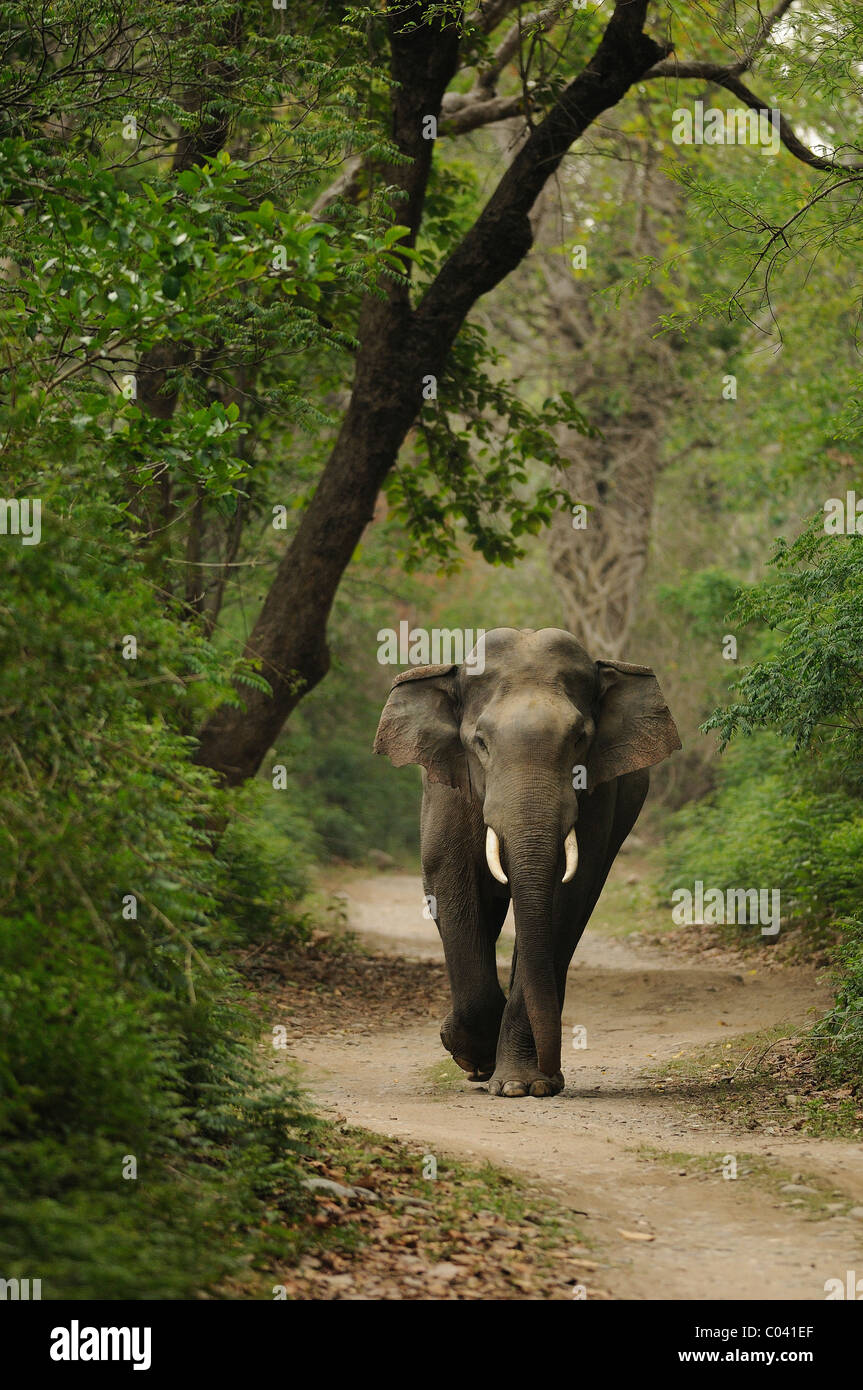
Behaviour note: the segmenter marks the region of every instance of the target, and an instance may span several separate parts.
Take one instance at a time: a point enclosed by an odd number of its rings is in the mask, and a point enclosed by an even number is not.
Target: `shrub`
[[[0,743],[0,894],[0,1127],[5,1157],[0,1173],[0,1270],[4,1277],[42,1278],[43,1297],[160,1298],[188,1296],[235,1267],[240,1229],[254,1226],[263,1201],[299,1204],[296,1156],[309,1125],[295,1087],[263,1083],[254,1062],[254,1036],[237,981],[214,951],[231,927],[222,909],[230,885],[240,881],[238,831],[222,859],[212,853],[207,827],[231,810],[209,772],[191,765],[186,727],[195,722],[203,700],[223,697],[228,688],[208,647],[165,609],[123,534],[122,516],[106,505],[78,503],[73,525],[54,524],[37,548],[4,547],[0,643],[0,706],[7,717]],[[137,634],[138,658],[123,660],[122,638]],[[263,884],[269,914],[285,909]],[[137,1178],[124,1177],[130,1155],[137,1163]],[[245,901],[235,909],[234,930],[249,906]]]

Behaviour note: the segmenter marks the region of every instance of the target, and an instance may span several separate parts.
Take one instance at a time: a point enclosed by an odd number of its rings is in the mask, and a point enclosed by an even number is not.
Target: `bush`
[[[246,917],[247,900],[223,910],[232,886],[241,881],[242,825],[221,858],[213,855],[207,828],[231,810],[209,772],[191,765],[185,728],[196,723],[204,699],[222,698],[228,688],[208,647],[162,607],[141,566],[129,555],[121,515],[106,505],[79,503],[73,526],[55,525],[37,548],[4,547],[0,645],[0,706],[8,717],[0,744],[0,958],[0,1124],[4,1153],[0,1179],[0,1269],[5,1277],[42,1278],[43,1297],[160,1298],[188,1296],[235,1268],[242,1229],[256,1226],[263,1201],[299,1205],[296,1158],[309,1125],[295,1088],[264,1084],[254,1064],[253,1035],[238,983],[214,949]],[[298,869],[278,902],[269,881],[257,885],[268,914],[283,913],[299,882]],[[122,639],[137,634],[138,659],[123,660]]]
[[[834,1075],[858,1081],[863,1059],[863,943],[860,913],[860,865],[863,860],[863,701],[861,695],[860,611],[863,600],[863,536],[826,534],[821,513],[793,543],[777,542],[771,579],[740,592],[734,617],[757,624],[764,655],[741,673],[732,703],[714,712],[703,728],[719,730],[722,748],[740,735],[746,736],[747,758],[740,757],[739,744],[723,765],[716,794],[704,805],[679,815],[667,860],[670,885],[698,877],[716,887],[779,887],[783,895],[783,916],[836,925],[841,934],[837,955],[839,985],[836,1004],[816,1031],[831,1040],[824,1065]]]
[[[746,748],[729,751],[719,768],[717,790],[708,798],[669,817],[670,836],[665,853],[664,890],[669,892],[698,878],[713,887],[775,887],[781,889],[783,917],[800,921],[842,917],[859,905],[859,864],[863,855],[863,801],[842,781],[839,770],[829,756],[819,758],[789,749],[771,734],[760,734],[747,741]]]
[[[857,915],[842,921],[843,935],[837,954],[837,968],[836,972],[837,994],[834,1006],[814,1030],[815,1036],[828,1044],[825,1049],[819,1048],[817,1054],[821,1076],[825,1079],[850,1080],[858,1089],[863,1081],[863,917]]]
[[[289,791],[275,794],[264,780],[251,782],[232,797],[232,818],[219,845],[218,856],[222,872],[216,895],[220,911],[219,916],[226,941],[256,941],[268,936],[287,947],[307,940],[314,924],[301,906],[318,846],[317,836]]]

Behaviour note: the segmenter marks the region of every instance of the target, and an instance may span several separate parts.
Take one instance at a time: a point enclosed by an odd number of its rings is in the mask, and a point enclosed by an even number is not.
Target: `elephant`
[[[652,669],[616,661],[592,659],[573,635],[561,629],[496,628],[486,634],[462,664],[416,666],[396,676],[381,716],[373,748],[398,767],[418,763],[422,768],[421,855],[425,895],[443,943],[453,1007],[441,1027],[442,1044],[472,1082],[486,1082],[492,1096],[556,1096],[565,1086],[561,1066],[561,1018],[568,967],[619,849],[635,823],[650,786],[648,769],[682,746]],[[512,898],[516,938],[507,997],[496,973],[496,944]]]

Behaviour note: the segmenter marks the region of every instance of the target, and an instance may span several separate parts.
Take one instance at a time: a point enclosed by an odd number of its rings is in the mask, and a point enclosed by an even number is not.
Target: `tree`
[[[668,81],[681,73],[737,88],[789,4],[733,33],[732,61],[682,64],[643,31],[650,4],[618,0],[610,17],[553,3],[534,17],[505,0],[474,11],[423,3],[320,17],[315,7],[297,6],[289,36],[264,0],[240,8],[234,0],[176,8],[159,0],[138,0],[127,12],[107,0],[83,14],[79,0],[65,0],[49,14],[11,3],[3,10],[7,53],[0,172],[10,253],[3,300],[16,315],[4,375],[15,403],[3,454],[38,459],[41,438],[68,439],[122,497],[164,601],[211,633],[232,576],[243,563],[243,530],[264,516],[271,482],[291,495],[289,538],[240,666],[246,708],[216,710],[202,728],[197,758],[233,783],[252,776],[288,713],[328,669],[326,627],[332,600],[384,485],[433,556],[447,553],[458,517],[483,553],[496,560],[517,557],[513,535],[549,521],[562,490],[545,485],[528,501],[517,495],[527,457],[554,464],[553,424],[578,422],[578,408],[552,401],[539,413],[489,380],[487,347],[469,313],[523,261],[531,246],[536,202],[571,146],[640,79]],[[526,135],[481,214],[443,188],[431,134],[457,136],[517,114]],[[463,434],[454,441],[448,418],[454,410],[481,437],[489,412],[503,412],[520,440],[503,465],[475,468]],[[343,407],[345,364],[354,359],[353,385],[331,450],[329,428]],[[417,424],[412,466],[396,473],[397,453]],[[435,411],[422,397],[429,379],[446,390]],[[28,414],[31,390],[51,407]],[[804,149],[786,121],[784,143]],[[343,173],[322,189],[345,154]]]
[[[448,354],[470,309],[520,262],[533,243],[529,214],[536,198],[574,140],[662,57],[665,49],[643,33],[647,1],[619,2],[591,59],[565,89],[519,151],[478,219],[451,253],[415,308],[406,282],[391,285],[385,300],[369,297],[362,311],[354,386],[343,426],[310,504],[281,563],[247,645],[247,652],[260,666],[273,692],[250,691],[245,710],[219,709],[202,729],[198,759],[235,783],[253,775],[293,706],[327,671],[326,622],[339,581],[373,511],[375,499],[420,408],[423,377],[442,375]],[[431,165],[432,142],[423,138],[423,117],[439,114],[445,93],[458,70],[462,35],[461,14],[442,15],[426,4],[390,8],[387,19],[393,83],[392,138],[402,158],[384,172],[388,183],[400,193],[399,215],[409,229],[408,246],[416,242]]]
[[[226,707],[215,712],[202,729],[198,759],[234,783],[253,775],[291,710],[327,671],[326,622],[339,581],[373,513],[374,502],[419,411],[423,378],[440,376],[461,327],[477,300],[501,282],[526,256],[532,245],[531,208],[572,144],[641,78],[697,77],[724,85],[749,106],[760,109],[765,103],[740,81],[791,4],[787,0],[758,22],[739,56],[729,63],[681,64],[667,57],[669,49],[643,32],[650,5],[642,0],[618,0],[593,54],[564,86],[557,85],[545,114],[532,127],[479,217],[454,246],[414,306],[407,281],[390,284],[385,299],[367,298],[362,311],[354,383],[344,422],[311,501],[282,560],[246,646],[246,658],[258,663],[271,691],[250,691],[244,710]],[[386,19],[392,82],[391,135],[400,157],[381,171],[398,200],[399,214],[408,229],[407,250],[416,245],[431,168],[432,142],[422,138],[426,118],[441,115],[463,130],[487,117],[500,120],[530,105],[524,87],[505,103],[491,97],[501,62],[477,63],[479,72],[491,72],[490,82],[480,79],[464,101],[444,98],[462,63],[471,63],[473,35],[491,33],[514,6],[492,3],[463,22],[462,11],[419,3],[389,8]],[[808,153],[783,117],[781,139],[794,154]],[[548,25],[554,16],[515,25],[519,39]]]
[[[542,331],[556,344],[551,371],[560,389],[570,390],[594,430],[587,438],[558,435],[565,487],[578,504],[555,514],[549,533],[550,564],[565,605],[566,626],[593,655],[624,658],[648,556],[656,481],[664,463],[665,424],[673,401],[679,406],[688,395],[680,361],[683,342],[661,333],[660,322],[669,300],[656,280],[631,290],[625,283],[625,270],[636,256],[643,262],[669,246],[681,219],[679,190],[658,166],[663,145],[648,106],[626,130],[608,132],[604,143],[615,157],[594,163],[574,187],[562,185],[557,206],[547,209],[537,240],[537,259],[546,292],[541,301]],[[582,243],[590,264],[575,274],[569,262],[570,243]],[[590,232],[572,230],[587,221]]]

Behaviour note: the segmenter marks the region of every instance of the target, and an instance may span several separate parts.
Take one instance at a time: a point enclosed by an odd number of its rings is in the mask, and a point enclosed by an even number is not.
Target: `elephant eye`
[[[475,737],[475,745],[481,752],[488,752],[488,749],[484,739],[478,734]]]

